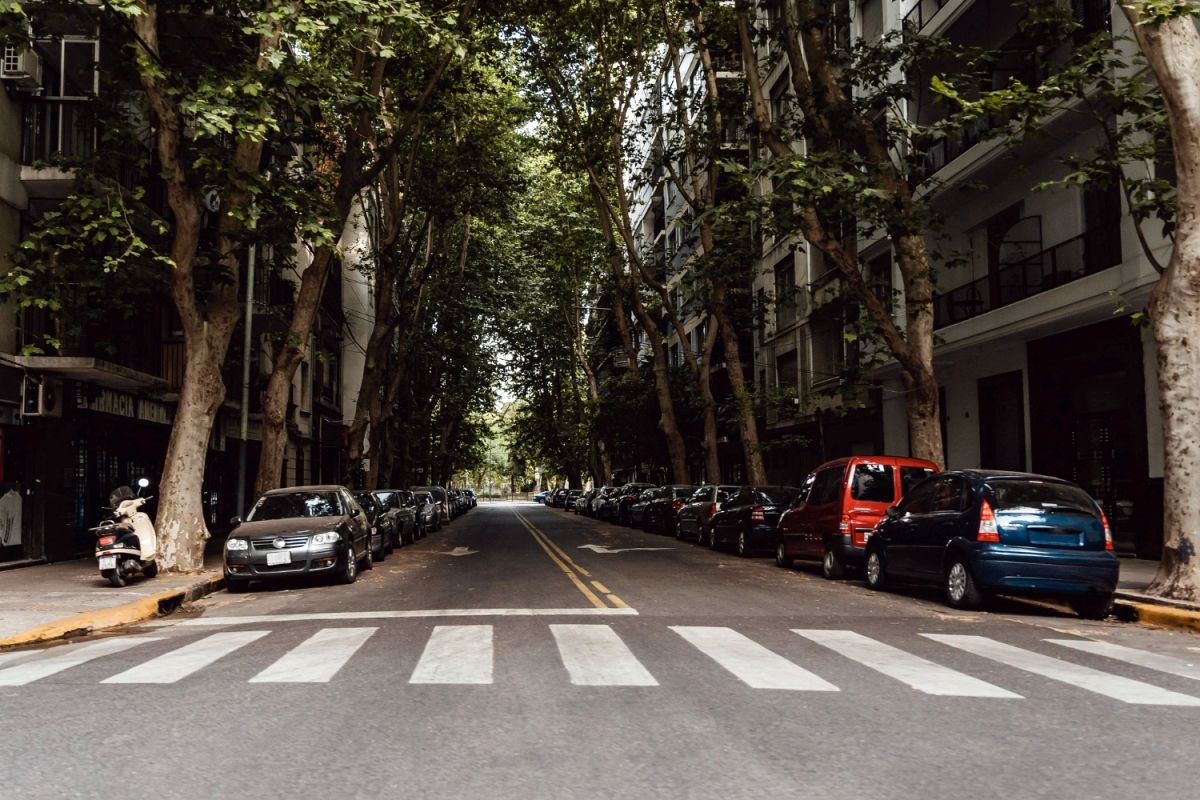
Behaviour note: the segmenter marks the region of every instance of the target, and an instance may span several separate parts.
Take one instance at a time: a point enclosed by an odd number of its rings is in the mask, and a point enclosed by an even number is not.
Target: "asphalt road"
[[[1200,637],[1113,622],[1091,623],[1049,608],[1009,601],[988,613],[951,612],[929,593],[873,594],[859,582],[826,583],[813,567],[781,571],[769,559],[745,559],[531,505],[483,505],[418,544],[399,550],[352,586],[298,584],[214,597],[159,623],[24,654],[0,653],[0,798],[756,798],[1195,798],[1200,744]]]

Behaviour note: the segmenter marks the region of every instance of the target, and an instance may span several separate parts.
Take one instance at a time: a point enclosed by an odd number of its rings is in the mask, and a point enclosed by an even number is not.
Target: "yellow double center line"
[[[590,572],[577,564],[560,548],[532,524],[519,512],[514,512],[517,518],[527,529],[539,545],[589,601],[597,608],[630,608],[627,604],[614,594],[603,584],[596,580],[592,580]],[[606,605],[599,595],[603,595],[612,606]],[[596,591],[588,587],[589,583]]]

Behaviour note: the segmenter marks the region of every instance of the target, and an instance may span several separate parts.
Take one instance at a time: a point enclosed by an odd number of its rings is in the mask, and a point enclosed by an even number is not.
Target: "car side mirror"
[[[240,516],[235,516],[230,519],[230,527],[235,528],[239,526],[243,521]]]
[[[902,514],[898,506],[893,505],[888,507],[885,512],[888,519],[896,519],[902,516]]]

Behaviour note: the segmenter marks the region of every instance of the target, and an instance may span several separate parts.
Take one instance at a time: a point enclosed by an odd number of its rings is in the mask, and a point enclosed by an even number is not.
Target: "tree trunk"
[[[1133,3],[1121,6],[1156,77],[1167,108],[1177,169],[1177,224],[1173,253],[1151,296],[1148,311],[1157,348],[1158,374],[1164,445],[1164,545],[1160,567],[1148,591],[1182,600],[1200,601],[1200,502],[1200,412],[1200,82],[1200,38],[1194,13],[1160,21],[1144,18],[1141,4]]]
[[[759,440],[752,393],[747,388],[739,350],[737,329],[726,308],[723,289],[714,289],[713,310],[720,328],[726,367],[734,397],[735,413],[738,423],[746,470],[746,482],[753,485],[766,485],[768,481]]]

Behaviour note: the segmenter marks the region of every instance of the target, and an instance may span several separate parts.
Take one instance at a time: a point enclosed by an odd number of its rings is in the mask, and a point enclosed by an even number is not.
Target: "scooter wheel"
[[[126,586],[126,581],[119,569],[113,569],[111,570],[103,570],[101,573],[102,577],[107,578],[112,587],[120,588]]]
[[[156,561],[152,561],[143,568],[143,575],[148,579],[154,578],[158,573],[158,565]]]

